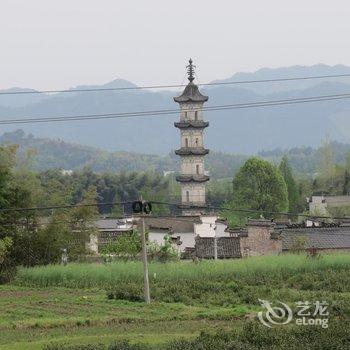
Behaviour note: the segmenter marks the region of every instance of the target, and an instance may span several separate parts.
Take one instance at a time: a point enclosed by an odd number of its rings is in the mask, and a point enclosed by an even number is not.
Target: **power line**
[[[176,203],[157,201],[150,200],[149,203],[162,205],[173,206],[184,209],[205,209],[222,211],[222,210],[235,212],[250,213],[265,213],[271,215],[295,216],[302,217],[324,219],[330,219],[330,217],[326,216],[315,215],[299,213],[291,212],[282,212],[251,209],[239,208],[235,208],[221,207],[209,205],[198,205],[192,204]],[[43,210],[64,209],[84,207],[92,207],[121,205],[130,204],[135,201],[125,201],[123,202],[107,202],[79,204],[71,205],[73,204],[63,205],[34,207],[12,208],[0,208],[0,212],[15,212],[30,211]],[[336,219],[340,220],[348,218],[346,217],[332,217],[332,219]]]
[[[35,227],[51,225],[62,224],[74,224],[89,223],[93,223],[99,220],[117,220],[122,218],[94,218],[81,220],[56,220],[49,222],[31,222],[28,224],[27,222],[8,222],[10,221],[0,223],[0,227],[11,227],[15,226],[22,227],[26,227],[27,225],[30,227]],[[196,223],[196,221],[182,217],[171,215],[151,215],[153,214],[145,216],[148,218],[153,219],[162,219],[166,220],[170,218],[173,221],[179,222]],[[46,219],[54,218],[51,216],[47,216]],[[91,206],[98,206],[96,203]],[[132,217],[125,216],[124,218],[130,218]],[[135,217],[140,217],[136,215],[138,214],[134,214]],[[33,210],[35,209],[29,208],[28,209]]]
[[[26,211],[47,210],[61,209],[80,208],[80,207],[109,206],[130,204],[134,201],[126,201],[124,202],[103,202],[97,203],[75,204],[62,205],[48,206],[29,207],[17,208],[0,208],[0,212],[17,212]]]
[[[94,92],[118,91],[133,90],[158,89],[174,88],[178,88],[185,87],[187,84],[171,84],[169,85],[154,85],[121,87],[109,88],[74,89],[56,90],[46,90],[16,91],[12,91],[0,92],[0,96],[3,95],[14,95],[37,94],[62,93]],[[200,83],[196,86],[211,86],[230,85],[263,83],[278,82],[291,81],[306,80],[319,79],[336,78],[349,77],[350,74],[336,74],[334,75],[303,76],[297,77],[291,77],[271,79],[251,80],[246,80],[222,82]]]
[[[6,119],[0,120],[0,125],[21,124],[46,123],[49,122],[61,122],[74,121],[91,120],[110,119],[134,117],[168,115],[180,113],[178,109],[165,109],[161,110],[155,110],[131,112],[98,114],[65,116],[47,117],[40,118],[38,117],[29,117],[14,119]],[[350,99],[350,94],[334,94],[332,95],[324,95],[289,99],[273,100],[269,100],[252,102],[232,104],[203,107],[201,110],[210,112],[211,111],[241,109],[267,107],[294,104],[309,103],[327,101],[347,99]],[[185,111],[194,111],[197,109],[188,109]]]
[[[261,214],[263,213],[271,215],[291,216],[298,217],[304,217],[312,219],[332,219],[341,220],[349,218],[347,217],[334,217],[315,215],[299,213],[291,212],[287,212],[267,211],[262,209],[260,210],[252,209],[236,208],[220,207],[208,205],[199,205],[180,203],[175,203],[155,201],[151,201],[151,203],[162,205],[172,206],[183,209],[204,209],[222,211],[240,212],[245,213],[252,213],[257,214],[255,213]]]

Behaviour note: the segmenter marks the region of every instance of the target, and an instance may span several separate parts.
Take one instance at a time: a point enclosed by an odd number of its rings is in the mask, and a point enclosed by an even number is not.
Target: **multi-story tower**
[[[202,206],[206,204],[205,191],[205,182],[209,180],[209,176],[205,175],[204,164],[204,156],[209,153],[209,150],[204,148],[203,135],[204,128],[208,127],[209,123],[204,121],[202,112],[203,105],[209,98],[201,94],[197,85],[193,83],[194,77],[194,68],[191,58],[187,67],[188,78],[189,82],[180,96],[174,97],[174,101],[180,104],[180,121],[174,123],[175,127],[179,128],[181,133],[181,148],[174,152],[181,157],[181,175],[177,176],[176,180],[181,183],[181,191],[182,203],[184,206],[183,215],[194,215],[199,213],[204,210],[198,209],[186,209],[186,205]]]

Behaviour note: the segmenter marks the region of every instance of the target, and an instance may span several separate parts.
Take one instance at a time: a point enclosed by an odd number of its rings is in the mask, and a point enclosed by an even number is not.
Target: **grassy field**
[[[188,306],[178,303],[154,303],[147,305],[141,302],[131,302],[119,300],[109,300],[104,291],[96,290],[80,290],[61,288],[26,288],[7,285],[0,287],[0,349],[42,349],[43,345],[53,340],[62,342],[68,340],[73,343],[102,342],[106,343],[118,338],[144,342],[152,344],[182,337],[191,338],[199,334],[201,330],[229,329],[233,320],[238,320],[248,313],[254,312],[254,308],[243,306],[233,308],[196,306]]]
[[[149,263],[151,278],[163,280],[172,280],[187,279],[196,280],[206,278],[224,279],[249,275],[254,277],[258,274],[271,275],[278,273],[286,273],[311,272],[317,270],[323,270],[331,268],[337,270],[350,267],[350,254],[323,255],[321,259],[309,259],[304,255],[286,255],[277,256],[264,256],[245,259],[210,261],[204,261],[196,264],[188,261],[169,263]],[[142,265],[138,262],[122,262],[106,264],[71,264],[67,266],[59,265],[51,265],[20,269],[17,278],[18,283],[24,285],[47,286],[86,287],[98,287],[109,288],[121,282],[135,282],[142,281]]]
[[[221,330],[244,329],[261,308],[257,299],[265,299],[273,302],[280,300],[291,305],[300,300],[326,300],[329,304],[330,316],[334,325],[350,318],[350,254],[324,255],[319,259],[309,259],[302,255],[293,255],[252,258],[243,260],[205,261],[199,263],[185,262],[162,264],[150,264],[151,293],[153,301],[151,305],[145,305],[142,301],[142,266],[135,262],[106,264],[71,264],[67,266],[51,266],[20,269],[14,282],[10,285],[0,286],[0,349],[41,349],[51,341],[62,343],[68,341],[73,344],[101,343],[108,344],[113,340],[124,339],[143,344],[157,345],[184,338],[188,343],[203,331],[215,332]],[[204,346],[194,343],[187,348],[192,348]],[[187,345],[180,344],[178,349],[185,349]],[[254,349],[253,344],[249,347],[241,349]],[[258,330],[258,339],[263,331]]]

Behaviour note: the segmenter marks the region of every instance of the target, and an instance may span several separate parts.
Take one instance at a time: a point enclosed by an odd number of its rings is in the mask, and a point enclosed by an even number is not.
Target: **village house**
[[[278,254],[298,249],[303,250],[314,249],[326,252],[337,251],[350,251],[350,226],[348,222],[329,223],[308,220],[299,224],[293,224],[288,220],[274,222],[266,219],[249,219],[246,226],[242,228],[230,229],[227,222],[211,214],[198,215],[165,216],[159,217],[150,215],[145,217],[145,223],[148,241],[163,245],[166,237],[170,238],[173,245],[178,251],[182,258],[191,258],[195,257],[208,259],[219,258],[241,258],[254,256]],[[105,245],[134,230],[140,230],[140,222],[138,217],[116,218],[109,218],[99,219],[95,223],[98,233],[91,236],[87,247],[97,255]]]
[[[348,195],[329,196],[319,195],[314,195],[310,198],[306,198],[309,205],[309,212],[312,213],[319,215],[326,215],[329,213],[329,209],[349,207],[350,209],[350,196]]]
[[[203,258],[215,258],[215,245],[217,258],[240,258],[264,255],[272,255],[299,249],[307,251],[311,248],[325,252],[338,251],[350,251],[350,225],[346,223],[318,223],[318,226],[310,225],[306,222],[299,224],[291,224],[288,220],[276,222],[264,219],[249,219],[245,228],[230,229],[225,221],[213,216],[200,216],[186,217],[146,218],[149,232],[149,240],[162,244],[165,235],[169,235],[177,248],[184,258],[194,257]]]
[[[103,218],[96,220],[93,225],[97,230],[97,235],[91,235],[90,240],[87,244],[87,248],[94,253],[97,254],[102,251],[100,250],[109,243],[116,241],[121,235],[129,233],[135,228],[133,218],[129,217],[123,218]]]
[[[281,236],[282,244],[282,251],[287,252],[295,249],[299,246],[306,250],[311,249],[315,249],[319,251],[328,252],[350,251],[350,226],[346,223],[337,223],[333,224],[325,223],[318,223],[318,225],[311,226],[304,224],[292,224],[275,231]]]

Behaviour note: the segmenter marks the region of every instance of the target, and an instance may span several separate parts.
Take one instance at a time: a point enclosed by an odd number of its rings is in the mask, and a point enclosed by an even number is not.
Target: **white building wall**
[[[216,237],[226,237],[230,236],[228,232],[225,232],[225,231],[227,228],[227,224],[226,224],[223,222],[216,222]]]
[[[89,242],[86,243],[86,248],[92,252],[93,253],[98,254],[98,238],[96,234],[92,234],[91,233]]]
[[[194,231],[195,235],[199,235],[201,237],[215,237],[216,229],[216,221],[218,217],[216,216],[201,216],[201,219],[202,223],[195,223],[194,226]]]
[[[309,210],[311,214],[320,215],[327,215],[327,204],[325,200],[324,196],[312,196],[311,199],[307,200],[309,201]]]
[[[181,233],[173,232],[172,237],[180,236],[181,245],[175,247],[182,253],[186,247],[195,247],[195,238],[198,234],[201,237],[219,237],[227,237],[229,234],[224,230],[228,227],[225,223],[221,222],[216,222],[218,218],[216,215],[210,216],[205,215],[200,217],[201,223],[193,223],[193,232],[189,232]],[[164,238],[168,233],[168,231],[160,232],[159,231],[155,232],[150,230],[148,234],[149,240],[155,242],[160,245],[164,244]]]
[[[184,251],[186,247],[194,247],[195,243],[195,237],[194,232],[187,232],[185,233],[175,233],[171,236],[174,237],[180,236],[181,245],[174,244],[174,248],[178,249],[179,253]],[[160,245],[164,245],[164,237],[169,233],[165,232],[154,232],[150,231],[148,234],[149,240],[150,242],[154,242]]]

